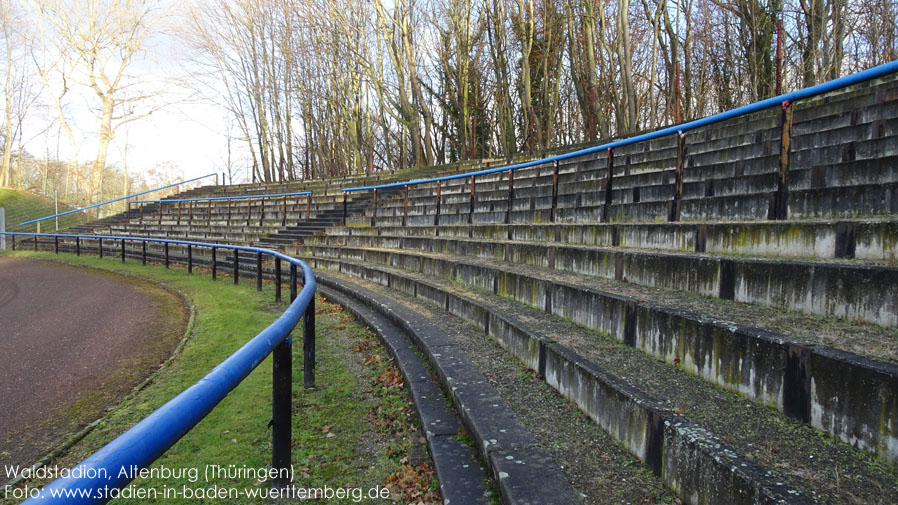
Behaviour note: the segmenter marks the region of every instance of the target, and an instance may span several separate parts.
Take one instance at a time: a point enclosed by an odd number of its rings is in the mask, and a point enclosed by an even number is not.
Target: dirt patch
[[[0,465],[30,465],[47,452],[118,404],[124,396],[159,367],[170,355],[185,331],[190,314],[183,299],[154,284],[112,273],[42,261],[2,257],[0,263],[0,313]]]

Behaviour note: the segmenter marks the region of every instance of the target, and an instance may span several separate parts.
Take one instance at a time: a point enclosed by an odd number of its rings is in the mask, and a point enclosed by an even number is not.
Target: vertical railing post
[[[436,202],[436,207],[434,221],[434,226],[439,226],[439,221],[441,210],[441,193],[442,181],[437,181]]]
[[[231,212],[232,200],[228,198],[227,203],[227,225],[230,226],[231,224]]]
[[[59,238],[60,237],[56,236],[54,238],[54,250],[55,254],[59,254]]]
[[[247,211],[246,226],[249,227],[250,225],[252,206],[252,199],[247,199]]]
[[[602,211],[601,222],[610,222],[610,214],[613,201],[613,185],[614,181],[613,177],[614,165],[613,151],[610,147],[607,151],[607,155],[606,168],[607,172],[604,185],[604,194],[605,200]]]
[[[307,207],[306,220],[310,219],[311,205],[311,197],[312,197],[311,193],[305,196],[307,196]],[[344,226],[345,224],[345,197],[344,199]]]
[[[212,275],[212,279],[215,280],[217,279],[217,271],[216,252],[216,248],[212,246],[211,251]]]
[[[212,200],[210,199],[208,200],[207,213],[207,227],[211,227],[212,206]]]
[[[168,242],[164,242],[164,262],[165,268],[169,268],[170,264],[169,248],[169,244]]]
[[[178,204],[177,223],[180,227],[181,224],[182,210],[182,203],[179,199]]]
[[[371,221],[371,225],[372,227],[376,226],[377,212],[377,190],[376,187],[373,191],[373,216]]]
[[[35,252],[38,250],[38,237],[35,235],[33,238],[33,248]]]
[[[297,269],[296,265],[291,263],[290,268],[290,304],[294,301],[297,295]]]
[[[193,264],[192,251],[192,247],[189,243],[187,246],[187,253],[188,273],[192,275]]]
[[[99,258],[102,259],[103,257],[103,245],[102,238],[99,238],[98,241]]]
[[[259,227],[263,227],[264,223],[263,223],[265,216],[265,208],[264,204],[265,202],[265,198],[261,198],[260,201],[260,210]]]
[[[272,419],[272,467],[275,471],[275,476],[272,480],[272,486],[276,488],[283,488],[289,485],[290,479],[292,436],[292,357],[291,340],[288,334],[273,350],[272,370],[273,374]]]
[[[468,219],[468,224],[473,224],[473,216],[475,211],[476,189],[476,177],[471,175],[471,188],[470,205],[470,209]]]
[[[550,221],[555,223],[556,217],[557,202],[558,192],[558,181],[559,165],[558,160],[555,160],[553,164],[553,179],[552,200],[550,216]]]
[[[281,274],[281,259],[276,257],[275,258],[275,302],[280,304],[281,298]]]
[[[682,131],[677,131],[677,162],[675,176],[674,192],[673,199],[670,204],[668,219],[669,222],[676,222],[680,220],[680,212],[682,203],[683,185],[687,149],[686,142],[686,134]]]
[[[287,196],[284,196],[283,214],[282,219],[282,226],[286,226],[287,218]]]
[[[343,192],[343,224],[345,227],[347,220],[347,192]],[[307,220],[308,218],[308,212],[307,214]]]
[[[235,248],[234,251],[234,260],[233,271],[234,283],[236,286],[239,282],[239,250]]]
[[[126,256],[126,250],[125,239],[121,239],[121,262],[125,264]]]
[[[262,264],[262,252],[257,252],[257,277],[256,281],[257,287],[257,292],[262,290],[263,273]]]
[[[405,185],[404,206],[404,212],[403,217],[402,226],[407,226],[408,209],[409,187],[408,185]]]
[[[80,256],[80,237],[75,237],[76,239],[76,256]],[[35,242],[35,246],[37,244],[36,240]],[[35,241],[37,238],[38,237],[35,237]]]
[[[147,242],[145,241],[141,241],[142,247],[142,265],[146,265],[147,257]]]
[[[514,173],[511,169],[507,172],[509,173],[508,206],[505,218],[505,224],[510,224],[513,206],[514,198]]]
[[[311,298],[304,314],[303,341],[303,361],[304,371],[303,369],[304,385],[307,388],[313,388],[315,384],[314,372],[315,364],[315,298],[314,294]]]
[[[143,223],[144,209],[143,203],[139,203],[139,222],[142,226]]]

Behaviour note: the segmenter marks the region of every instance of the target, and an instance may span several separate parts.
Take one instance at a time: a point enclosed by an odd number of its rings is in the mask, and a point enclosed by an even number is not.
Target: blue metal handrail
[[[183,199],[148,200],[137,200],[131,203],[158,203],[181,202],[213,201],[224,200],[253,199],[292,196],[297,196],[312,195],[313,191],[304,191],[302,192],[296,192],[272,194],[236,196],[224,197],[210,197]]]
[[[74,467],[79,472],[69,472],[90,476],[79,478],[68,477],[57,479],[42,489],[40,495],[22,503],[29,504],[45,503],[86,504],[105,503],[111,499],[107,494],[100,499],[101,490],[118,489],[130,483],[134,472],[122,475],[121,469],[146,468],[206,416],[209,412],[277,347],[284,343],[290,344],[289,334],[305,315],[304,362],[307,384],[314,364],[314,296],[317,288],[312,269],[303,262],[279,252],[263,248],[176,240],[98,235],[74,235],[7,232],[3,235],[56,238],[122,241],[123,261],[126,241],[165,244],[167,259],[168,244],[211,248],[213,252],[217,249],[251,252],[276,258],[277,294],[280,295],[280,259],[291,265],[291,293],[295,290],[296,268],[301,268],[303,276],[303,288],[279,318],[223,361],[204,377],[158,409],[120,436]],[[291,437],[288,431],[286,437],[288,466]],[[89,493],[87,498],[79,493]],[[286,409],[289,418],[289,404]]]
[[[767,99],[751,104],[696,120],[628,138],[541,159],[484,170],[446,176],[370,186],[342,188],[343,193],[359,191],[410,186],[459,179],[515,170],[568,159],[657,138],[668,135],[683,132],[742,115],[781,105],[786,102],[793,102],[885,75],[898,71],[898,60],[813,86]]]
[[[68,211],[20,223],[19,226],[23,226],[29,224],[46,220],[98,207],[150,193],[192,182],[206,178],[219,175],[217,173],[207,174],[207,175],[187,180],[145,191],[107,201]]]

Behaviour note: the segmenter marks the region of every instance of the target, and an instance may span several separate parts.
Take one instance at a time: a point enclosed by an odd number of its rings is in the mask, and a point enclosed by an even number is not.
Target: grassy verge
[[[317,348],[316,390],[302,389],[302,359],[294,344],[294,484],[302,488],[347,488],[345,499],[323,499],[320,503],[438,503],[437,485],[403,383],[373,335],[337,307],[319,298],[317,308]],[[117,260],[38,253],[14,253],[18,256],[61,260],[71,264],[106,269],[160,283],[191,298],[197,311],[190,339],[173,362],[157,374],[151,384],[130,397],[104,419],[93,432],[50,467],[70,468],[204,375],[281,314],[285,305],[275,306],[273,287],[267,283],[261,293],[245,283],[235,287],[228,278],[214,282],[204,274],[188,275],[184,269],[142,266],[135,263],[120,264]],[[153,465],[159,478],[137,479],[127,489],[133,498],[118,498],[111,503],[197,503],[209,501],[209,493],[236,493],[240,496],[219,500],[228,503],[267,503],[271,500],[247,496],[270,488],[269,483],[254,473],[270,464],[271,364],[268,358],[210,414]],[[369,490],[385,489],[389,498],[369,499]],[[206,478],[211,464],[225,470],[217,476]],[[302,342],[299,329],[292,335],[295,343]],[[0,503],[16,503],[0,494]],[[36,487],[41,482],[25,482]]]
[[[35,232],[37,224],[32,224],[19,227],[18,223],[46,216],[56,214],[53,200],[48,198],[25,191],[9,189],[0,189],[0,207],[5,208],[6,218],[6,230],[12,232]],[[59,226],[60,230],[91,221],[96,214],[74,213],[59,218]],[[47,233],[55,229],[55,224],[53,220],[49,220],[42,223],[42,232]],[[60,203],[59,210],[63,212],[75,208]]]

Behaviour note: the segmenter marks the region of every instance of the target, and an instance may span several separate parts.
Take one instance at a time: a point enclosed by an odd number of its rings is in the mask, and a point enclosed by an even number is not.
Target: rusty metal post
[[[613,200],[612,191],[613,193],[613,177],[614,165],[613,152],[610,147],[607,151],[607,157],[606,166],[607,172],[604,186],[605,200],[602,211],[601,222],[610,222],[610,213]]]
[[[434,226],[439,226],[439,221],[441,210],[441,193],[442,181],[437,181],[436,202],[436,210],[434,220]]]
[[[553,164],[553,178],[552,197],[552,201],[550,215],[550,221],[555,223],[556,217],[557,202],[558,192],[558,179],[559,165],[558,160],[555,160]]]
[[[513,170],[508,170],[509,176],[508,202],[508,206],[505,218],[505,224],[510,224],[514,198],[514,179]]]
[[[404,207],[404,212],[403,217],[402,226],[407,226],[408,208],[409,186],[405,184]]]
[[[473,225],[473,216],[475,211],[476,193],[476,176],[471,176],[471,183],[470,210],[468,218],[468,223]]]

